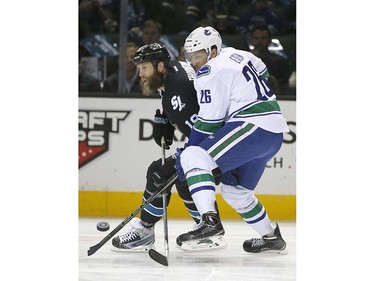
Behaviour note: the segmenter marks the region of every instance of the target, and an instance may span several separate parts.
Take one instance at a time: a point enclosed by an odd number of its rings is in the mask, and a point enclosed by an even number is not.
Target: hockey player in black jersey
[[[170,61],[170,56],[165,47],[157,43],[154,43],[149,45],[145,45],[138,49],[134,57],[134,62],[138,67],[141,80],[141,89],[146,96],[158,91],[161,97],[162,113],[158,108],[154,117],[153,136],[156,143],[160,146],[162,137],[164,137],[167,150],[172,143],[175,128],[182,132],[185,136],[189,136],[199,110],[196,93],[193,83],[195,72],[193,68],[186,62],[174,61]],[[152,248],[155,241],[154,226],[161,218],[163,214],[163,201],[161,197],[155,199],[142,210],[140,219],[135,218],[130,222],[131,228],[124,234],[112,239],[113,251],[146,250]],[[192,199],[188,188],[186,182],[177,181],[175,185],[178,192],[191,216],[197,224],[201,221],[201,217]],[[155,173],[163,174],[162,160],[160,159],[151,163],[147,171],[146,179],[147,179],[146,187],[143,196],[143,200],[146,200],[156,191],[157,187],[154,183],[155,179]],[[166,166],[174,168],[176,160],[174,154],[166,159]],[[226,242],[222,239],[220,245],[218,243],[206,244],[206,247],[222,247],[226,246]],[[171,195],[170,189],[167,196],[167,203],[169,203]]]

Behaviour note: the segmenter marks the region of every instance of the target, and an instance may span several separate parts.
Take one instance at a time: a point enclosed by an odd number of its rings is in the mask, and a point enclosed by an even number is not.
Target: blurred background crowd
[[[139,80],[137,69],[132,60],[137,49],[144,44],[159,42],[168,49],[172,59],[184,61],[184,53],[183,46],[186,36],[197,27],[210,25],[219,31],[223,40],[223,47],[233,47],[251,52],[263,60],[267,66],[270,74],[276,82],[278,96],[295,96],[296,92],[296,0],[290,0],[131,0],[79,0],[79,96],[142,96],[139,85]],[[120,74],[125,74],[126,78],[119,81]]]

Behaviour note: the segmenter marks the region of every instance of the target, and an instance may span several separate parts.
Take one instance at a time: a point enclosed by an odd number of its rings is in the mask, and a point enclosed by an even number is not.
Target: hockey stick
[[[163,193],[163,212],[164,232],[164,238],[165,256],[153,249],[150,249],[148,252],[150,257],[155,261],[165,266],[168,266],[169,247],[168,240],[168,232],[167,211],[167,193],[165,190]],[[162,165],[166,164],[165,163],[165,145],[166,147],[165,141],[163,136],[161,140],[162,148]]]
[[[178,176],[176,172],[167,182],[162,188],[160,188],[155,192],[136,209],[126,218],[113,230],[104,238],[97,244],[89,248],[88,252],[88,256],[92,255],[97,251],[109,240],[119,231],[133,218],[140,212],[150,203],[162,192],[173,185],[176,181],[178,178]]]

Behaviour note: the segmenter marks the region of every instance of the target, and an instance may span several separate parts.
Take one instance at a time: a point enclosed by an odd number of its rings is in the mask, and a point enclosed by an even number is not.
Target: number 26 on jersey
[[[211,103],[211,94],[209,89],[205,90],[201,90],[200,97],[200,104],[209,103]]]

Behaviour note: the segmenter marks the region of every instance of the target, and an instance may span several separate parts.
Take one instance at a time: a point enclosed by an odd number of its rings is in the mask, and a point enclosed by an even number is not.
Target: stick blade
[[[161,254],[155,250],[154,249],[150,249],[148,252],[150,257],[155,261],[160,264],[165,265],[163,266],[168,266],[168,258],[165,256]]]
[[[97,244],[89,248],[88,252],[88,256],[89,256],[93,255],[101,246],[100,244],[101,243]]]

